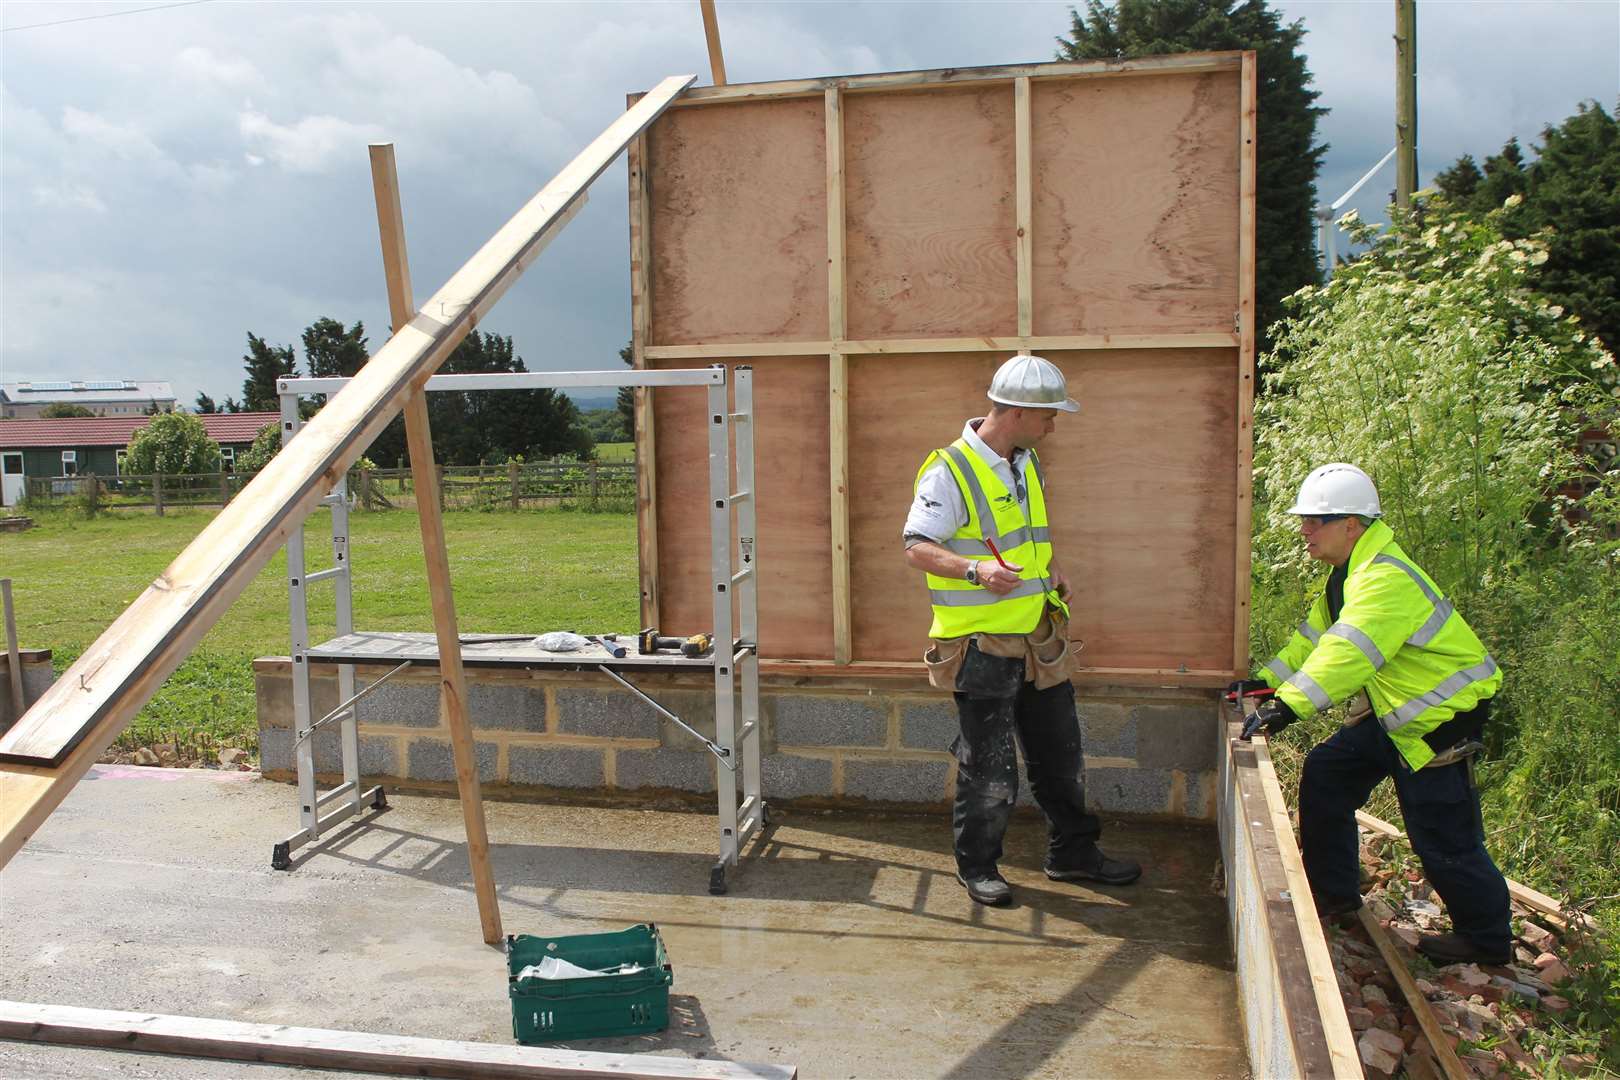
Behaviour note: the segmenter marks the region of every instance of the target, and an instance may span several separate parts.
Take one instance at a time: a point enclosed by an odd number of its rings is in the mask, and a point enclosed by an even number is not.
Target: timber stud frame
[[[916,464],[976,408],[993,367],[1013,351],[1038,351],[1061,362],[1084,412],[1050,440],[1048,470],[1063,486],[1052,531],[1081,598],[1073,630],[1089,643],[1079,682],[1217,687],[1247,668],[1254,347],[1255,54],[1234,52],[1109,61],[940,70],[694,88],[635,141],[629,160],[633,357],[639,368],[718,359],[755,365],[764,430],[783,433],[761,448],[762,473],[777,501],[761,506],[761,543],[802,596],[765,595],[760,632],[766,672],[861,678],[916,674],[925,625],[922,588],[899,560],[899,532]],[[692,418],[663,403],[638,402],[636,441],[642,461],[672,438],[639,490],[643,623],[677,622],[700,609],[702,581],[662,551],[696,523],[688,483],[671,463],[691,441]]]

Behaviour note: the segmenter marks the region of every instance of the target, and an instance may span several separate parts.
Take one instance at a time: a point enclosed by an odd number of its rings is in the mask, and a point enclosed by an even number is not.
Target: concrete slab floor
[[[749,852],[726,897],[708,895],[715,818],[693,813],[489,802],[486,809],[506,932],[558,935],[657,922],[674,964],[671,1029],[658,1036],[570,1043],[574,1048],[797,1064],[803,1077],[1238,1077],[1246,1072],[1222,902],[1209,888],[1218,848],[1211,828],[1108,823],[1104,848],[1144,862],[1144,880],[1126,889],[1055,884],[1039,873],[1045,830],[1036,820],[1014,820],[1003,866],[1019,902],[1009,909],[975,906],[953,878],[948,821],[941,817],[881,817],[777,811],[778,825]],[[455,800],[393,795],[389,812],[300,852],[290,873],[269,869],[270,846],[296,827],[295,790],[248,773],[98,767],[0,875],[0,995],[16,1000],[497,1042],[512,1040],[502,953],[481,943]],[[292,1076],[275,1067],[0,1042],[0,1076]]]

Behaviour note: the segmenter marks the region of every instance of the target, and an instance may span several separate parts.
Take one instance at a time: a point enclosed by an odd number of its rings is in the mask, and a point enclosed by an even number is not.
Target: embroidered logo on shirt
[[[919,496],[919,500],[926,508],[931,510],[940,508],[943,504],[939,502],[929,499],[925,496]]]

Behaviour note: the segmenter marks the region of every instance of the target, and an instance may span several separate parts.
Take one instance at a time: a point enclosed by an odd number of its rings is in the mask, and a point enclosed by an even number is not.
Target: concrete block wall
[[[715,791],[715,761],[701,743],[617,686],[589,674],[467,669],[480,779],[495,794],[622,798],[625,793],[692,800]],[[813,806],[948,810],[957,767],[949,748],[956,733],[955,705],[921,678],[856,681],[766,676],[761,688],[763,784],[767,800]],[[1215,806],[1214,731],[1219,721],[1214,691],[1111,687],[1080,690],[1079,707],[1085,738],[1088,800],[1102,812],[1213,821]],[[421,789],[453,790],[455,770],[447,730],[439,723],[436,673],[402,672],[361,702],[361,768],[367,777]],[[290,662],[283,657],[255,661],[262,772],[273,779],[294,779]],[[637,678],[637,685],[693,727],[714,736],[712,683],[703,675],[661,673]],[[317,771],[330,777],[340,770],[336,730],[322,730],[315,739]],[[337,704],[335,671],[318,667],[312,685],[316,717]],[[1031,804],[1026,784],[1019,801]]]
[[[47,649],[20,649],[19,655],[24,701],[24,711],[36,701],[55,680],[51,651]],[[10,656],[4,649],[0,647],[0,732],[7,731],[20,716],[13,700],[10,681]]]

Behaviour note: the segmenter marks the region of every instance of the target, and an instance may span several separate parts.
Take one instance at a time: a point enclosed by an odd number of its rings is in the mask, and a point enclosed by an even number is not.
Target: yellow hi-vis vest
[[[926,574],[933,614],[930,638],[951,639],[975,633],[1020,634],[1035,630],[1049,602],[1067,615],[1068,609],[1048,579],[1052,553],[1040,465],[1033,450],[1026,455],[1024,479],[1028,494],[1029,516],[1027,521],[1018,500],[986,462],[961,438],[946,448],[931,452],[917,473],[917,485],[934,460],[943,460],[954,476],[968,510],[968,520],[942,545],[954,553],[972,559],[989,560],[994,558],[985,540],[989,536],[1007,563],[1021,567],[1020,584],[1004,597],[962,579]]]
[[[1494,695],[1503,680],[1499,669],[1474,632],[1426,574],[1399,548],[1389,527],[1376,519],[1356,544],[1349,559],[1339,620],[1330,626],[1325,588],[1283,650],[1258,673],[1302,719],[1365,689],[1379,721],[1411,768],[1420,769],[1436,754],[1422,737],[1459,713]]]

